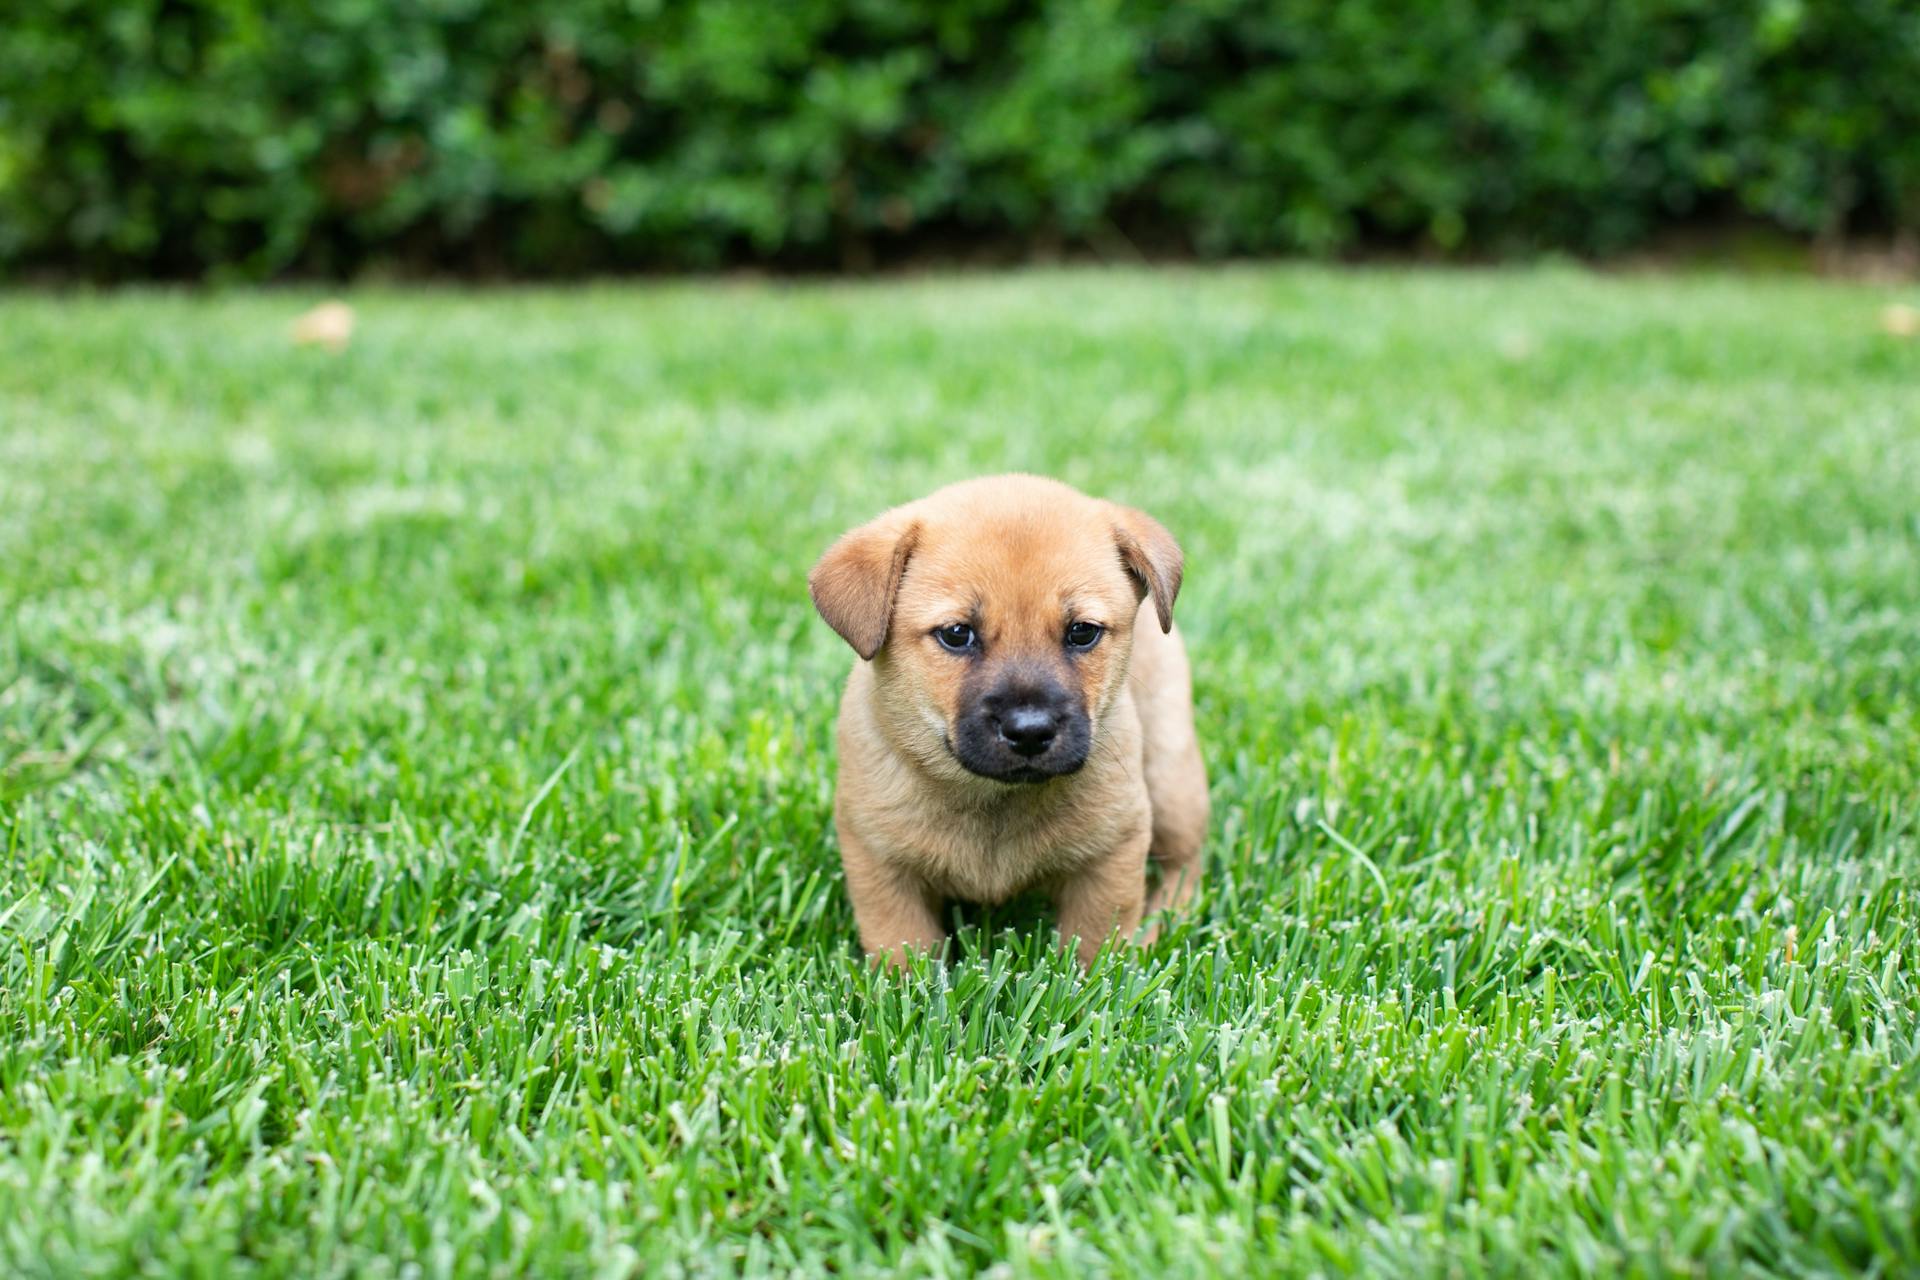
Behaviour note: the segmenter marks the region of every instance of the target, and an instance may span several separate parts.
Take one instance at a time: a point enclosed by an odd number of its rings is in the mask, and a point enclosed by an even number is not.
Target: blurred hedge
[[[1406,245],[1445,251],[1617,250],[1676,218],[1740,215],[1811,235],[1920,229],[1920,3],[1910,0],[1553,0],[1515,8],[1488,0],[763,0],[22,0],[0,24],[0,263],[108,275],[437,267],[541,273],[756,260],[828,266],[959,244],[1145,246],[1217,254]]]

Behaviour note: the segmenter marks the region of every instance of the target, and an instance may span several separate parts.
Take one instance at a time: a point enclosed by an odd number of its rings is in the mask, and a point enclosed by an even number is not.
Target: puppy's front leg
[[[1115,931],[1129,939],[1141,922],[1145,895],[1145,868],[1150,833],[1143,831],[1106,857],[1059,884],[1053,895],[1057,907],[1059,936],[1062,946],[1076,946],[1081,967],[1089,968],[1101,947]]]
[[[838,825],[843,867],[863,947],[870,959],[884,959],[895,969],[904,968],[911,953],[936,951],[947,939],[935,910],[935,905],[925,888],[880,860],[843,823]]]

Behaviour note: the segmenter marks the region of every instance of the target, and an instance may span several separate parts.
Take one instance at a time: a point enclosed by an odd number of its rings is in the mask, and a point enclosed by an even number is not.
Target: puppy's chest
[[[1075,871],[1113,851],[1129,836],[1129,814],[1117,811],[1099,815],[1075,810],[1033,813],[1010,806],[1005,809],[928,816],[913,823],[894,847],[896,857],[910,864],[920,877],[946,897],[993,904]]]

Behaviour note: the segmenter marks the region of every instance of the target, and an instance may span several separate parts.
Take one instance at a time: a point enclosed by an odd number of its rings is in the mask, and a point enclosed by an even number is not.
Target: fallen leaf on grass
[[[318,345],[334,352],[343,351],[352,337],[356,316],[351,306],[336,300],[330,300],[314,307],[297,318],[292,327],[292,339],[296,345]]]
[[[1906,304],[1895,303],[1888,305],[1881,310],[1879,318],[1882,330],[1890,335],[1904,339],[1920,336],[1920,309]]]

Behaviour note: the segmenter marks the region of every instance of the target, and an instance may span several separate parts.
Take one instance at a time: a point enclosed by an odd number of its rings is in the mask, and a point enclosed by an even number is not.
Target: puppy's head
[[[1088,497],[1062,484],[1030,476],[1000,476],[965,482],[886,513],[835,541],[810,574],[809,589],[822,616],[865,659],[872,660],[880,721],[891,742],[937,775],[971,774],[1005,783],[1039,782],[1076,771],[1086,762],[1125,681],[1137,618],[1169,631],[1182,571],[1182,553],[1166,529],[1141,512]]]

